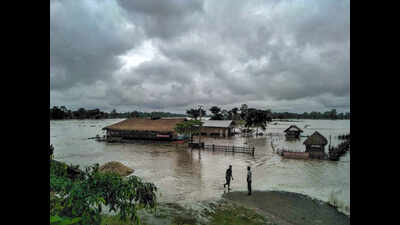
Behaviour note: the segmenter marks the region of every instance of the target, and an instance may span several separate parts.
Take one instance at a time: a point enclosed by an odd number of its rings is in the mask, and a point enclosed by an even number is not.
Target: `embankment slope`
[[[350,224],[350,218],[344,214],[338,211],[333,207],[324,202],[311,198],[305,195],[295,193],[278,191],[254,191],[251,196],[247,196],[247,192],[232,192],[224,194],[223,197],[238,204],[254,209],[259,213],[272,219],[278,224],[287,225],[345,225]]]

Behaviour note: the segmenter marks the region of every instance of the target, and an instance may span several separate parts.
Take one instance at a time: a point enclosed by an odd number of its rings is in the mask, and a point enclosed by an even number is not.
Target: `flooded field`
[[[146,181],[155,183],[161,192],[160,201],[165,202],[176,202],[184,204],[207,200],[218,200],[224,192],[225,172],[229,164],[233,166],[233,180],[231,184],[232,191],[245,191],[247,187],[246,180],[246,167],[251,165],[253,172],[253,190],[281,190],[305,194],[317,199],[335,204],[339,210],[348,215],[350,214],[350,153],[346,153],[338,162],[314,160],[306,160],[284,159],[274,153],[270,145],[271,141],[279,148],[296,149],[300,151],[304,150],[303,137],[299,141],[287,142],[282,135],[284,130],[293,124],[302,129],[304,136],[310,135],[316,130],[328,139],[331,134],[331,144],[337,144],[336,135],[350,132],[350,120],[301,120],[294,122],[283,122],[275,121],[270,124],[265,132],[276,135],[249,138],[235,137],[227,139],[202,138],[207,143],[223,143],[236,146],[254,145],[256,149],[254,157],[249,154],[202,151],[158,145],[126,144],[98,142],[89,138],[101,133],[101,128],[123,120],[121,119],[109,119],[107,120],[76,120],[50,121],[50,141],[55,147],[55,159],[83,167],[96,163],[102,164],[111,161],[118,161],[134,169],[134,175],[140,176]]]

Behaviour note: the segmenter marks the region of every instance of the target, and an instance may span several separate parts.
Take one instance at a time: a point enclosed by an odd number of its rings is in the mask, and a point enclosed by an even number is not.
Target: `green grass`
[[[239,206],[224,206],[226,207],[221,207],[216,210],[209,225],[244,225],[242,224],[250,225],[271,224],[262,216],[256,213],[254,210]]]
[[[210,221],[207,225],[264,225],[262,224],[270,225],[274,224],[270,222],[265,218],[257,213],[252,209],[247,208],[233,204],[221,204],[215,209],[214,213],[210,213]],[[180,215],[175,214],[173,215],[165,215],[168,217],[168,221],[172,221],[167,225],[195,225],[199,224],[196,219],[189,215],[186,215],[187,212]],[[102,225],[131,225],[132,223],[121,221],[118,216],[103,215]],[[150,222],[149,224],[142,220],[142,225],[154,225]],[[175,209],[180,211],[185,209]]]
[[[102,221],[101,225],[130,225],[135,224],[129,221],[130,220],[124,221],[121,220],[120,221],[119,216],[117,216],[103,215],[102,217]],[[142,224],[145,225],[147,224]]]

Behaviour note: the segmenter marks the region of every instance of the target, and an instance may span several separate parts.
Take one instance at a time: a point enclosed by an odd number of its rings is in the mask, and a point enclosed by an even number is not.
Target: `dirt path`
[[[247,207],[255,209],[259,213],[268,217],[276,223],[280,225],[345,225],[350,224],[350,218],[344,214],[337,211],[336,209],[321,201],[312,199],[307,196],[295,193],[275,191],[254,191],[252,195],[248,196],[246,192],[231,192],[223,195],[223,197],[234,202]]]

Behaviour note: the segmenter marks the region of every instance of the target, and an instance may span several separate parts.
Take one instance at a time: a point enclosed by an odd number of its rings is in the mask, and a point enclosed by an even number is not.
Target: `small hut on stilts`
[[[322,135],[318,132],[316,131],[304,141],[303,144],[306,145],[306,149],[305,152],[309,152],[310,159],[311,158],[325,159],[326,158],[325,153],[325,145],[329,144],[328,143],[328,140]]]
[[[286,133],[285,135],[287,139],[298,139],[300,137],[300,133],[304,132],[300,128],[295,125],[291,125],[291,126],[287,128],[284,132]]]

